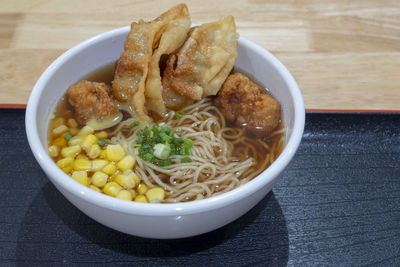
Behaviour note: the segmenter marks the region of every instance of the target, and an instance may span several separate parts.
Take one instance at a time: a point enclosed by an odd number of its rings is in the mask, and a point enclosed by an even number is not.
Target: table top
[[[241,1],[189,0],[185,3],[189,6],[193,24],[213,21],[225,15],[234,15],[239,34],[259,44],[271,52],[286,65],[297,81],[302,92],[307,109],[354,110],[400,110],[400,2],[396,0],[347,1],[337,0],[327,1],[305,0],[299,1],[277,0],[269,1],[255,0]],[[79,0],[63,1],[40,0],[0,0],[0,107],[24,107],[34,83],[49,64],[66,50],[82,41],[102,32],[127,25],[140,19],[150,20],[180,1],[132,1]]]
[[[292,266],[400,266],[400,168],[399,164],[400,150],[400,117],[396,114],[354,114],[308,113],[303,139],[295,156],[272,191],[257,205],[246,214],[233,222],[217,230],[195,237],[176,240],[154,240],[135,237],[117,232],[94,221],[75,208],[51,183],[34,158],[28,146],[24,126],[24,110],[0,109],[0,148],[0,177],[2,184],[0,191],[0,265],[11,266],[57,266],[61,265],[88,266]]]

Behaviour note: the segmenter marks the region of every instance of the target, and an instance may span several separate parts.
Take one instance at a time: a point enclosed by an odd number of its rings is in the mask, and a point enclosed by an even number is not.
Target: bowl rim
[[[65,52],[49,65],[39,78],[33,88],[28,101],[26,109],[25,122],[27,138],[33,154],[40,166],[45,172],[53,184],[60,186],[74,196],[100,207],[128,214],[132,214],[154,216],[169,216],[191,214],[204,212],[221,208],[236,202],[254,193],[278,177],[292,159],[301,141],[304,129],[305,119],[305,112],[303,99],[299,88],[295,80],[288,70],[278,59],[265,49],[253,42],[243,37],[239,36],[238,43],[256,51],[255,52],[263,55],[270,64],[276,68],[286,82],[289,88],[289,92],[294,104],[294,123],[291,136],[279,157],[274,161],[272,165],[250,181],[228,192],[219,195],[204,199],[181,203],[141,203],[117,199],[95,191],[78,183],[72,179],[59,168],[50,157],[41,143],[38,132],[37,125],[37,117],[38,105],[45,86],[54,73],[67,61],[82,50],[86,49],[95,43],[109,39],[122,34],[127,35],[130,30],[130,26],[126,26],[115,29],[99,34],[76,45]]]

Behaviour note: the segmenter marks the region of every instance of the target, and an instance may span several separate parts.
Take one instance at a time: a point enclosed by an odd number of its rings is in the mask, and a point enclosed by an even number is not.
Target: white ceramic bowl
[[[282,105],[287,137],[287,142],[281,155],[270,167],[251,181],[232,191],[207,199],[177,204],[147,204],[123,201],[94,191],[76,182],[60,170],[54,163],[47,153],[47,132],[49,118],[56,104],[70,85],[75,83],[87,74],[108,63],[117,61],[123,49],[123,44],[131,27],[123,27],[96,36],[75,46],[56,59],[45,71],[38,80],[34,87],[29,99],[26,112],[26,128],[28,140],[33,153],[41,167],[60,192],[79,209],[87,215],[100,223],[122,232],[137,236],[163,239],[188,237],[204,233],[216,229],[229,223],[244,214],[259,202],[272,188],[294,155],[300,143],[303,132],[305,119],[304,105],[300,91],[294,79],[285,67],[272,55],[261,47],[242,37],[239,38],[238,55],[236,66],[254,77],[263,84],[267,86]]]

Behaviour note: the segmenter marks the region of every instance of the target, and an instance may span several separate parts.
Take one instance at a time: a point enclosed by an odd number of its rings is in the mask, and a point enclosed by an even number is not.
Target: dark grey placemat
[[[273,191],[251,211],[236,221],[218,230],[196,237],[178,240],[151,240],[129,236],[107,228],[87,217],[68,202],[48,180],[33,157],[26,140],[24,125],[24,110],[12,110],[2,109],[0,113],[0,179],[0,265],[114,265],[135,265],[154,266],[173,265],[186,266],[190,265],[201,266],[210,265],[221,266],[254,265],[258,266],[315,265],[363,265],[400,266],[400,117],[394,114],[307,114],[304,138],[297,154]]]

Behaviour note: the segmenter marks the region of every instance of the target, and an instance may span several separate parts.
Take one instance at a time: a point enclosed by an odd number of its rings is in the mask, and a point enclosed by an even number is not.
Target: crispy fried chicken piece
[[[111,91],[110,87],[103,83],[94,82],[83,80],[69,87],[67,93],[69,102],[74,108],[77,120],[81,125],[85,125],[90,119],[95,118],[98,120],[118,114],[118,110],[116,104],[110,95]]]
[[[279,124],[281,117],[280,103],[247,77],[239,72],[228,76],[215,100],[215,104],[217,105],[227,121],[230,122],[239,127],[245,127],[246,131],[258,137],[264,137],[269,135]]]

